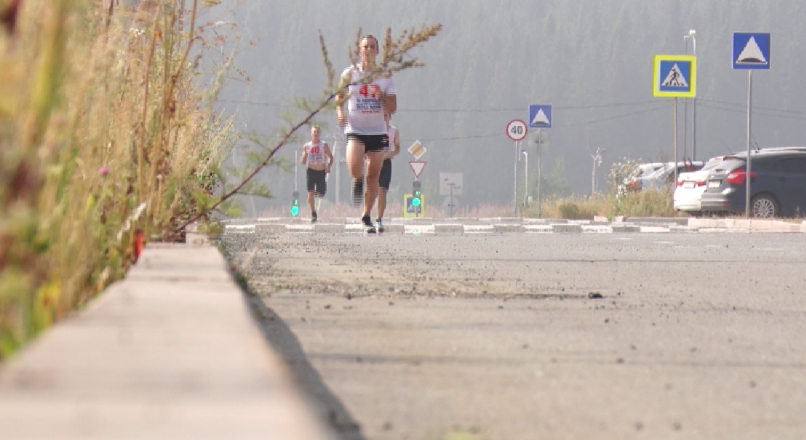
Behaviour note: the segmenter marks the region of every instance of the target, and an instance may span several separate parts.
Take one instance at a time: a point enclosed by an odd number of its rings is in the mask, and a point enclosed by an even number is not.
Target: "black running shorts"
[[[349,133],[347,135],[348,140],[355,140],[363,144],[365,152],[383,151],[389,144],[388,134],[372,135],[365,135]]]
[[[379,176],[379,187],[388,190],[390,185],[392,172],[392,165],[390,159],[385,159],[382,166]]]
[[[318,196],[323,197],[326,193],[327,186],[326,181],[326,170],[318,170],[307,168],[307,192],[315,192]]]

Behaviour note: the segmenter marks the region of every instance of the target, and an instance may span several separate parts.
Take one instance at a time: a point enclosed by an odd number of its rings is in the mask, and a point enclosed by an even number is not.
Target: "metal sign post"
[[[678,162],[677,141],[678,124],[677,119],[677,97],[692,98],[696,96],[696,57],[685,55],[655,55],[653,61],[653,97],[674,97],[673,107],[674,111],[673,122],[673,160],[674,178],[676,183],[677,179]]]
[[[518,163],[520,147],[520,143],[521,142],[517,141],[514,143],[515,147],[514,165],[513,182],[513,205],[514,215],[517,216],[518,214],[517,193],[517,189],[518,185],[517,182],[517,177]]]
[[[514,171],[514,192],[513,199],[514,213],[517,217],[518,212],[517,205],[517,175],[518,161],[520,153],[520,141],[524,139],[528,131],[526,123],[521,120],[516,119],[507,123],[505,129],[506,134],[515,144]]]
[[[747,156],[746,167],[746,198],[745,196],[746,207],[745,214],[746,218],[750,218],[751,212],[751,166],[751,139],[752,135],[751,128],[751,116],[752,94],[752,70],[748,70],[747,101],[746,128],[746,152]]]
[[[746,204],[745,215],[750,219],[751,211],[751,141],[752,133],[751,129],[752,99],[752,70],[770,70],[770,33],[741,33],[735,32],[732,39],[732,69],[737,70],[748,70],[746,132],[746,195],[745,200]]]
[[[674,178],[675,186],[678,178],[677,171],[678,151],[677,147],[678,143],[677,137],[678,129],[678,122],[677,118],[678,110],[677,105],[678,101],[677,98],[674,98],[674,105],[673,128],[673,166]]]
[[[529,206],[528,199],[528,151],[521,151],[524,159],[524,198],[523,204],[525,210]]]
[[[536,190],[537,210],[537,217],[541,218],[541,172],[542,168],[541,161],[541,155],[544,141],[542,129],[551,127],[553,118],[552,115],[552,104],[529,104],[527,111],[529,123],[529,128],[537,128],[536,135],[534,139],[537,149],[537,186]],[[525,158],[528,159],[528,155],[525,154]],[[528,201],[528,196],[524,199]]]
[[[456,204],[455,196],[462,195],[463,193],[463,173],[458,173],[440,172],[440,180],[439,191],[440,195],[449,196],[447,200],[448,204],[447,205],[449,212],[449,217],[452,218]]]
[[[541,163],[542,143],[539,142],[537,146],[537,192],[536,196],[537,210],[537,218],[541,218],[541,208],[542,204],[541,195],[541,175],[542,165]]]

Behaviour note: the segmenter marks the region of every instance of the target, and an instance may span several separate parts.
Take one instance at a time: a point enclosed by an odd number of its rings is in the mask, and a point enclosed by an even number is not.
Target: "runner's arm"
[[[305,164],[307,159],[308,154],[307,150],[304,145],[303,148],[303,153],[300,160],[300,164]]]
[[[391,114],[395,113],[397,109],[397,104],[396,91],[393,79],[390,75],[387,80],[384,84],[382,99],[382,108],[387,112]]]
[[[346,119],[343,106],[345,102],[349,97],[349,92],[347,88],[351,78],[351,72],[348,68],[341,76],[339,86],[335,96],[335,100],[338,125],[342,127],[346,126]]]
[[[326,142],[322,144],[324,148],[324,153],[327,158],[326,172],[329,173],[331,169],[332,164],[334,160],[331,150]]]
[[[389,94],[385,92],[382,97],[382,108],[387,111],[391,114],[395,114],[397,106],[396,94],[393,93]]]
[[[392,142],[392,148],[390,154],[390,159],[399,154],[400,150],[399,137],[399,131],[400,130],[396,129],[394,134],[393,139],[390,139],[390,142]]]

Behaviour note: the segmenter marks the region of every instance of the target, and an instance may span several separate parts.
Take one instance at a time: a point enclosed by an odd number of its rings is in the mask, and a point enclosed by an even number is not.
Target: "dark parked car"
[[[751,191],[751,216],[763,218],[770,217],[800,217],[806,214],[806,147],[783,147],[751,151],[750,187]],[[726,156],[723,161],[709,172],[705,191],[702,195],[701,202],[702,211],[744,214],[746,203],[747,153],[738,153]]]

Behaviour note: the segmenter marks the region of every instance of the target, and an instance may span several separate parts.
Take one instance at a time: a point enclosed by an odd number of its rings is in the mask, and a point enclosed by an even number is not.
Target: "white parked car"
[[[652,174],[664,166],[664,163],[656,162],[658,163],[644,163],[637,165],[635,169],[633,169],[629,176],[625,177],[623,183],[628,191],[640,190],[640,180]]]
[[[683,172],[679,174],[673,196],[673,205],[675,210],[682,211],[694,216],[701,216],[701,198],[706,189],[707,178],[710,170],[716,167],[722,160],[724,156],[718,156],[708,160],[701,170],[690,172]]]
[[[631,178],[628,185],[630,190],[635,191],[639,191],[644,189],[667,190],[673,190],[675,181],[675,170],[679,175],[685,172],[692,172],[700,169],[704,166],[703,162],[695,161],[686,161],[675,164],[671,162],[663,164],[661,166],[650,173],[636,178]]]

